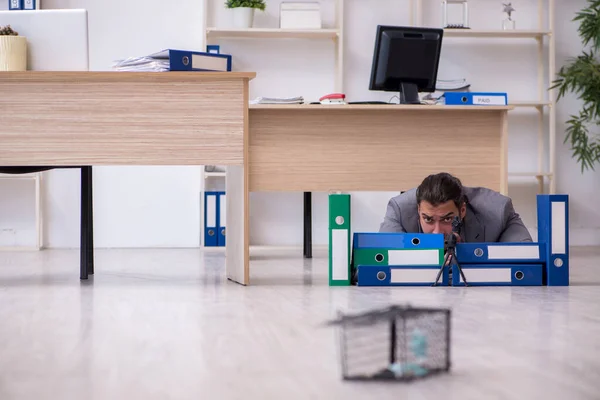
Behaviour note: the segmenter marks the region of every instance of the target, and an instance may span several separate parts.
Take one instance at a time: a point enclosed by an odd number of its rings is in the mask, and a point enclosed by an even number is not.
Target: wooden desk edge
[[[192,82],[218,80],[229,80],[244,79],[251,80],[256,77],[256,72],[211,72],[197,71],[181,72],[177,71],[169,72],[141,72],[119,71],[23,71],[15,72],[12,71],[8,72],[0,72],[0,82],[23,81],[36,82],[34,81],[55,82],[67,81],[88,82],[110,82],[133,81],[137,80],[141,81],[162,82]]]
[[[312,111],[319,110],[340,110],[344,111],[361,110],[394,110],[427,111],[450,111],[454,110],[483,111],[509,111],[514,109],[515,107],[511,105],[505,106],[462,106],[430,105],[410,105],[388,104],[355,104],[335,105],[301,104],[252,104],[248,107],[252,110],[308,110]]]

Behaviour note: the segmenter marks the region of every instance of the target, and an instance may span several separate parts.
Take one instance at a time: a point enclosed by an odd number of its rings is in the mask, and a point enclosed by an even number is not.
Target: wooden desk
[[[248,273],[248,230],[243,224],[247,215],[247,168],[248,88],[249,80],[255,77],[254,73],[173,72],[165,73],[118,72],[27,72],[0,72],[0,166],[88,166],[111,165],[196,165],[217,164],[229,166],[227,185],[227,276],[234,281],[243,282]],[[82,261],[82,280],[88,277]]]
[[[248,107],[248,86],[255,73],[27,72],[0,72],[0,166],[186,165],[227,164],[227,235],[226,262],[227,278],[243,284],[249,284],[249,191],[398,191],[416,186],[428,174],[446,170],[460,177],[465,185],[481,185],[507,193],[507,112],[512,107],[491,107],[368,105],[327,106],[315,105],[256,105]]]
[[[251,105],[250,110],[250,172],[250,191],[399,191],[417,186],[427,174],[446,171],[460,177],[465,185],[484,186],[507,193],[507,113],[512,107],[377,105],[351,105],[335,106],[313,105]]]
[[[458,176],[466,186],[484,186],[507,194],[507,113],[513,106],[490,106],[480,107],[468,106],[358,105],[250,105],[249,176],[250,191],[400,191],[418,186],[427,174],[445,171]]]

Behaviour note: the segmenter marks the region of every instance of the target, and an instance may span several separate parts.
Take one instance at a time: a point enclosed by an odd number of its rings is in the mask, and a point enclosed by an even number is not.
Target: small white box
[[[317,2],[283,2],[280,6],[280,29],[321,29],[322,27],[320,4]]]

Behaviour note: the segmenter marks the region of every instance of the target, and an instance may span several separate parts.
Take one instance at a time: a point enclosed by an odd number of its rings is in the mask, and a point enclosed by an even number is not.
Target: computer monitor
[[[387,26],[379,25],[377,27],[369,90],[400,92],[400,104],[420,104],[419,92],[431,92],[435,91],[443,34],[443,29],[416,27]]]

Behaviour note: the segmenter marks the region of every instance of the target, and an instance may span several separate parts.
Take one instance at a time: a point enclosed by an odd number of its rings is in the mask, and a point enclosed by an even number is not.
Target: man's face
[[[424,233],[437,233],[450,234],[452,231],[452,221],[455,216],[460,215],[461,219],[466,215],[466,205],[462,204],[460,211],[452,200],[435,206],[426,201],[422,201],[419,206],[419,219]]]

